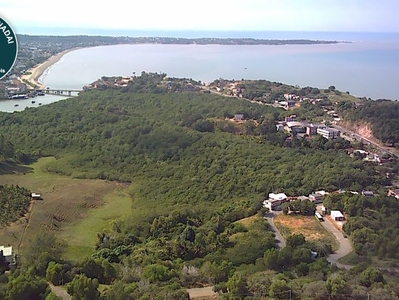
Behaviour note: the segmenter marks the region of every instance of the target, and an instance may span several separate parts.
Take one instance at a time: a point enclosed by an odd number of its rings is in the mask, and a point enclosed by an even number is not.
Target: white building
[[[340,137],[340,131],[336,129],[327,127],[321,127],[317,128],[317,134],[321,135],[327,139],[334,139]]]
[[[268,208],[271,211],[279,209],[280,205],[283,203],[288,201],[288,197],[283,193],[279,193],[277,194],[273,193],[269,193],[269,199],[265,200],[263,203],[264,207]]]
[[[340,212],[342,211],[336,210],[331,210],[331,214],[330,212],[331,218],[335,221],[344,221],[345,219],[344,215]]]
[[[41,194],[33,193],[31,193],[31,198],[34,199],[40,200],[41,198]]]
[[[4,246],[0,246],[0,251],[3,251],[3,255],[5,258],[5,259],[10,265],[15,264],[15,260],[14,255],[12,250],[12,246],[7,246],[9,247]]]

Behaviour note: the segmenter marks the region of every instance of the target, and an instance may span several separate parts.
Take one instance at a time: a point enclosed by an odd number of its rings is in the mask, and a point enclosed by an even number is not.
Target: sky
[[[17,33],[26,34],[32,34],[37,33],[37,29],[64,28],[64,33],[68,34],[68,29],[80,28],[102,30],[156,30],[243,31],[327,31],[352,32],[399,32],[399,0],[225,0],[200,0],[196,1],[178,0],[144,0],[96,1],[74,0],[63,1],[45,0],[1,0],[0,7],[0,17],[5,19]]]

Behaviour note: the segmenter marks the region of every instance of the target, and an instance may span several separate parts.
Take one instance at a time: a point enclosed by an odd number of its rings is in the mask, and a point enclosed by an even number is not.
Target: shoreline
[[[50,57],[42,63],[39,64],[29,69],[30,70],[26,71],[31,73],[28,75],[25,74],[20,77],[20,81],[23,83],[27,84],[29,90],[30,89],[34,89],[32,85],[36,85],[38,89],[45,89],[46,87],[43,83],[39,82],[39,79],[43,74],[46,70],[59,61],[66,54],[72,51],[77,50],[82,48],[80,47],[76,47],[78,48],[73,48],[65,50],[54,55]]]

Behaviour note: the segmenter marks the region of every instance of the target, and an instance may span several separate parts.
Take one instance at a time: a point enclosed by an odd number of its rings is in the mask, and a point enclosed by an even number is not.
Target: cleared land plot
[[[283,236],[285,238],[293,234],[303,234],[307,240],[315,242],[320,242],[324,244],[331,244],[334,250],[338,249],[338,244],[336,240],[331,233],[325,230],[318,220],[313,216],[287,215],[279,214],[281,215],[276,216],[274,220],[275,224],[280,232]]]
[[[211,286],[207,287],[186,289],[189,294],[190,295],[190,299],[203,300],[210,300],[217,299],[218,294],[214,292],[213,291],[213,287]]]
[[[132,204],[130,196],[126,194],[124,190],[118,189],[105,195],[103,199],[105,203],[100,207],[93,210],[89,210],[85,218],[71,224],[66,225],[65,229],[61,231],[59,236],[65,241],[69,241],[67,250],[64,257],[71,260],[80,260],[91,255],[94,250],[94,246],[97,240],[97,233],[108,231],[111,227],[114,220],[127,216],[131,210]]]
[[[82,253],[88,254],[88,249],[94,250],[93,238],[95,242],[97,230],[104,230],[106,226],[111,226],[110,220],[129,212],[131,208],[131,198],[123,192],[127,189],[114,182],[109,182],[101,180],[74,179],[70,177],[45,172],[43,167],[56,159],[51,157],[41,159],[36,163],[31,165],[33,171],[29,173],[0,175],[0,184],[11,184],[23,186],[36,193],[42,194],[43,200],[32,201],[31,211],[24,217],[7,227],[0,229],[0,244],[11,244],[17,253],[23,253],[24,245],[29,242],[29,237],[40,231],[49,231],[56,232],[57,236],[65,238],[69,246],[68,250],[73,249],[72,253],[78,255],[77,248],[81,247]],[[66,252],[66,257],[73,257]],[[89,237],[94,231],[94,237]],[[88,223],[80,225],[84,221]],[[80,256],[74,256],[75,260]]]

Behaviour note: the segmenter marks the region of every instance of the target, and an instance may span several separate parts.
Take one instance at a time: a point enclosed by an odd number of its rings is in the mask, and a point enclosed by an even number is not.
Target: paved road
[[[278,247],[280,248],[284,248],[286,246],[286,242],[285,240],[277,228],[274,222],[274,217],[277,215],[283,213],[280,211],[272,211],[274,212],[269,212],[265,214],[265,219],[267,220],[271,227],[273,232],[275,233],[275,237],[278,243]]]

